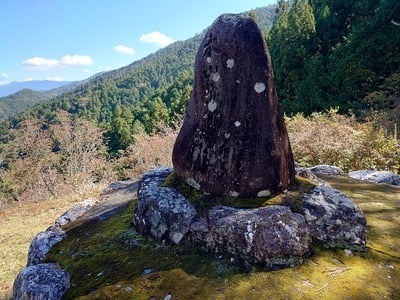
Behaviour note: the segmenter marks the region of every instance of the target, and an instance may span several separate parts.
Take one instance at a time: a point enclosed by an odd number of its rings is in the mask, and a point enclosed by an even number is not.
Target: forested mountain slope
[[[290,114],[300,112],[307,114],[337,106],[343,114],[351,110],[361,114],[369,110],[384,110],[394,123],[400,120],[393,117],[399,113],[400,97],[400,2],[396,0],[356,0],[352,1],[340,0],[279,0],[278,5],[278,18],[269,35],[269,44],[273,61],[278,93],[284,111]]]
[[[171,124],[175,115],[183,113],[190,95],[192,84],[194,58],[204,33],[184,41],[179,41],[123,68],[101,74],[74,89],[13,118],[10,123],[12,127],[28,116],[35,118],[44,116],[48,122],[53,118],[58,110],[64,110],[78,117],[84,118],[99,124],[107,130],[107,136],[110,143],[109,147],[112,152],[124,148],[133,142],[131,134],[141,132],[152,133],[157,130],[157,125],[161,123]],[[264,7],[251,12],[257,19],[260,27],[264,32],[271,27],[275,14],[275,6]]]
[[[338,107],[343,114],[352,109],[360,115],[371,109],[385,111],[385,119],[390,121],[387,125],[393,129],[394,124],[398,122],[400,67],[400,28],[399,24],[400,4],[397,0],[357,0],[353,1],[335,0],[279,0],[277,9],[278,17],[267,37],[274,66],[278,94],[284,112],[288,115],[301,112],[307,115],[317,111],[323,111],[332,107]],[[124,149],[133,142],[132,133],[155,133],[160,123],[172,125],[174,116],[183,113],[190,95],[193,76],[194,57],[203,35],[199,34],[185,41],[179,41],[145,58],[120,69],[98,75],[76,88],[34,108],[12,119],[8,126],[13,127],[28,116],[52,121],[57,111],[64,110],[79,118],[84,118],[98,124],[105,130],[111,152]],[[271,6],[253,11],[262,30],[267,31],[275,16],[276,6]],[[2,132],[8,130],[3,127]]]
[[[52,96],[46,94],[42,92],[36,91],[29,89],[24,89],[8,96],[0,97],[0,122],[15,114],[28,109],[38,103],[49,100]]]
[[[292,129],[291,141],[297,160],[305,165],[325,163],[335,164],[347,169],[360,168],[374,168],[398,170],[400,153],[397,139],[376,127],[374,122],[359,124],[354,117],[339,116],[332,109],[326,118],[318,112],[337,106],[343,114],[352,109],[360,117],[374,109],[380,113],[381,125],[395,133],[395,124],[399,124],[400,107],[399,34],[400,28],[398,20],[400,3],[394,0],[357,0],[353,1],[335,0],[294,0],[289,2],[279,1],[279,16],[270,32],[266,30],[274,18],[276,5],[251,12],[266,35],[274,65],[277,90],[284,112],[288,115],[302,113],[286,119],[287,127]],[[170,127],[176,127],[175,117],[184,114],[192,88],[194,56],[204,35],[200,34],[188,40],[177,42],[151,55],[120,69],[95,75],[71,90],[36,106],[0,124],[0,205],[9,201],[38,200],[84,190],[115,180],[136,178],[148,167],[162,165],[174,140]],[[37,96],[30,91],[23,91],[32,101]],[[147,136],[161,131],[166,134]]]
[[[71,82],[65,81],[40,80],[28,80],[30,81],[18,82],[12,82],[5,84],[0,85],[0,97],[4,97],[15,93],[21,90],[26,89],[30,89],[36,91],[45,91],[55,89],[61,87],[70,83]]]
[[[0,123],[9,118],[19,113],[23,112],[36,105],[47,101],[70,90],[83,83],[87,80],[81,80],[83,81],[67,82],[60,83],[53,85],[53,82],[47,81],[46,80],[47,84],[41,81],[37,81],[42,84],[26,85],[32,88],[24,88],[14,93],[0,98]],[[46,90],[38,90],[38,88],[45,88],[53,86],[54,87],[50,89]],[[19,85],[22,87],[23,85]]]

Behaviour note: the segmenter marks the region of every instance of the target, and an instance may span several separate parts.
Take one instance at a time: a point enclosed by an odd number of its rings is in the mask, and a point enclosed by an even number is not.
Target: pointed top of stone
[[[267,46],[257,25],[251,17],[241,14],[225,14],[216,19],[205,35],[196,56],[194,85],[185,120],[174,146],[173,155],[173,163],[176,174],[188,183],[196,188],[215,195],[248,196],[264,196],[287,189],[294,180],[294,162],[283,118],[279,108],[275,90],[271,61]]]

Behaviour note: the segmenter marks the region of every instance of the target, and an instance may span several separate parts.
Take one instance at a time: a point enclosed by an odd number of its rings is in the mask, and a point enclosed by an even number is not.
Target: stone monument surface
[[[208,30],[198,50],[195,61],[194,85],[185,120],[174,146],[172,159],[176,174],[189,184],[196,188],[214,195],[225,195],[243,197],[266,196],[286,189],[293,183],[295,174],[293,157],[283,118],[278,105],[270,56],[266,43],[255,21],[247,15],[226,14],[219,17]]]

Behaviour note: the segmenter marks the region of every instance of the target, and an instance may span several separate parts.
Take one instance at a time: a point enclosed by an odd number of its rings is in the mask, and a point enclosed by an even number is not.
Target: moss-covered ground
[[[368,248],[366,252],[349,255],[342,250],[329,250],[315,245],[314,254],[301,265],[296,267],[272,271],[260,268],[240,267],[228,259],[218,258],[209,255],[188,245],[173,247],[144,238],[135,232],[131,226],[131,222],[135,203],[134,199],[124,212],[105,221],[95,221],[69,231],[67,238],[55,246],[47,257],[47,261],[57,261],[61,267],[70,272],[72,285],[65,299],[151,299],[162,299],[170,293],[173,299],[355,299],[400,299],[400,189],[385,185],[368,184],[342,177],[326,178],[336,188],[344,192],[361,207],[366,215],[368,223]]]
[[[215,196],[198,190],[189,185],[178,177],[173,171],[166,179],[163,186],[174,188],[191,201],[196,210],[200,215],[210,210],[213,206],[222,205],[238,208],[256,208],[271,205],[284,205],[289,207],[294,212],[302,213],[304,212],[302,204],[302,194],[308,192],[317,185],[307,179],[296,175],[296,181],[288,192],[285,193],[273,194],[267,197],[249,197],[245,198],[241,197],[225,196]]]

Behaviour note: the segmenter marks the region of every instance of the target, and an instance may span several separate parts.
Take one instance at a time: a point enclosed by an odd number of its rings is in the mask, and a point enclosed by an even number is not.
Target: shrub
[[[386,135],[385,131],[376,127],[374,121],[369,121],[361,123],[357,122],[354,115],[349,116],[339,115],[336,109],[332,109],[325,113],[315,113],[308,117],[298,114],[292,117],[286,117],[286,124],[295,159],[302,165],[307,166],[319,164],[331,164],[339,167],[346,171],[352,170],[371,169],[398,171],[400,164],[400,152],[399,148],[400,144],[396,137]]]
[[[1,178],[0,189],[1,195],[0,204],[14,200],[20,201],[24,200],[37,201],[54,197],[58,197],[73,192],[82,192],[87,189],[92,189],[94,184],[101,182],[106,182],[112,179],[103,150],[104,146],[102,131],[87,121],[80,119],[75,120],[72,116],[64,112],[57,114],[56,118],[49,122],[43,119],[21,121],[15,128],[10,129],[10,138],[6,144],[0,144],[0,159],[1,163],[0,170]]]
[[[13,200],[40,200],[99,189],[114,180],[137,180],[147,170],[162,166],[171,166],[172,149],[182,120],[178,119],[173,129],[162,124],[158,127],[157,134],[150,136],[143,133],[134,135],[135,144],[120,152],[116,157],[107,160],[105,143],[103,139],[103,132],[97,127],[85,120],[75,119],[66,113],[59,113],[52,121],[43,120],[25,120],[8,132],[7,143],[0,144],[0,207]],[[397,171],[400,167],[400,144],[395,135],[389,137],[384,130],[379,129],[372,120],[359,124],[353,116],[338,115],[337,110],[331,110],[325,113],[316,113],[307,118],[300,114],[285,119],[295,159],[302,165],[331,164],[340,167],[346,171],[364,169],[376,169]]]

